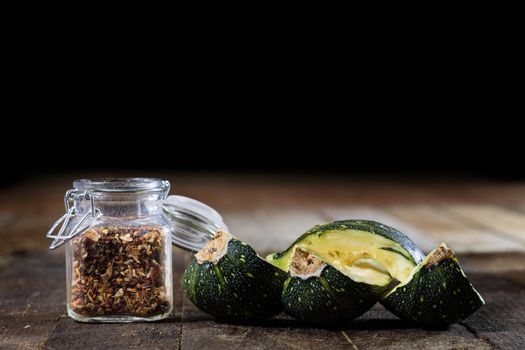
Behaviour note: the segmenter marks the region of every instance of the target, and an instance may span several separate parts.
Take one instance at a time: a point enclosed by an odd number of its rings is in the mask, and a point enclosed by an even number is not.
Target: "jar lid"
[[[163,202],[163,211],[170,224],[173,244],[187,250],[197,251],[202,248],[209,239],[211,239],[218,229],[229,230],[224,222],[222,216],[215,210],[209,206],[201,202],[191,198],[177,195],[170,195]]]
[[[149,178],[135,177],[133,178],[87,178],[74,180],[73,184],[73,188],[81,191],[104,192],[113,192],[117,193],[128,192],[133,192],[137,193],[144,192],[161,191],[165,192],[164,197],[168,194],[170,187],[169,181],[157,178]]]

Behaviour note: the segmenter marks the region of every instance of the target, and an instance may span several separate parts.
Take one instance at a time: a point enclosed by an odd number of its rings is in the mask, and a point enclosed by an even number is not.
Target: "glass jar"
[[[192,252],[200,249],[219,228],[227,229],[220,215],[212,208],[196,200],[181,196],[168,196],[171,184],[166,180],[146,178],[121,178],[97,180],[83,179],[73,181],[73,188],[67,191],[64,197],[66,212],[49,230],[47,237],[54,239],[50,246],[51,250],[66,245],[67,308],[69,316],[80,322],[116,322],[155,321],[168,317],[172,311],[173,301],[171,243]],[[62,224],[57,234],[53,232]]]

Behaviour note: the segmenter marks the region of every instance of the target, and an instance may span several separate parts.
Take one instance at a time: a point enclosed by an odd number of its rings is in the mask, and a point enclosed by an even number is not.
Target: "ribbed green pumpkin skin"
[[[261,320],[274,316],[282,310],[281,303],[281,296],[283,284],[287,277],[287,274],[259,257],[251,247],[233,237],[228,243],[227,252],[216,264],[209,262],[199,264],[195,258],[187,268],[183,277],[183,288],[187,296],[193,304],[203,311],[219,319],[238,321]]]
[[[485,303],[462,272],[456,257],[451,257],[429,267],[421,266],[420,270],[416,272],[408,283],[395,289],[381,302],[387,309],[402,319],[423,325],[432,326],[443,326],[458,322],[466,318],[476,311]]]
[[[332,324],[352,320],[365,312],[373,306],[385,292],[385,286],[375,286],[356,282],[327,264],[320,276],[314,276],[304,279],[297,277],[289,277],[283,289],[282,300],[284,311],[291,316],[301,321],[312,324]]]
[[[439,260],[434,255],[432,260],[437,262],[431,265],[427,263],[432,253],[425,258],[419,248],[404,234],[395,229],[377,222],[365,220],[344,220],[316,226],[301,235],[285,252],[269,255],[268,260],[274,262],[281,257],[279,268],[260,258],[251,247],[232,237],[227,244],[226,254],[215,264],[211,262],[200,263],[194,258],[183,275],[183,288],[188,298],[201,310],[219,319],[237,322],[260,320],[274,316],[283,310],[291,316],[305,323],[317,325],[327,325],[349,321],[363,314],[382,298],[381,303],[390,311],[402,319],[424,326],[440,327],[461,321],[479,309],[485,303],[461,270],[457,259],[445,245],[438,247],[451,254],[441,255]],[[328,260],[319,276],[311,276],[305,279],[285,270],[294,248],[307,236],[316,235],[320,236],[332,230],[358,230],[380,235],[400,244],[380,248],[402,255],[409,264],[414,267],[410,280],[388,293],[390,287],[357,282],[330,265]],[[309,249],[309,253],[315,256],[316,250],[313,244]]]
[[[353,280],[328,264],[323,270],[319,277],[313,276],[306,279],[290,276],[284,286],[282,300],[284,311],[291,316],[306,323],[315,324],[332,324],[351,320],[361,315],[373,306],[388,290],[388,285],[381,286],[358,282]],[[374,221],[364,220],[343,220],[315,226],[307,231],[293,242],[285,251],[268,256],[269,261],[280,259],[290,252],[307,237],[314,235],[320,236],[331,231],[338,231],[355,230],[367,232],[385,237],[401,245],[410,255],[388,248],[384,248],[393,251],[403,256],[415,266],[424,256],[420,249],[404,234],[393,228]],[[313,253],[316,247],[310,247]]]
[[[336,230],[357,230],[377,234],[387,238],[399,244],[408,252],[410,256],[406,256],[400,252],[397,252],[414,262],[414,266],[424,259],[424,255],[417,245],[405,234],[394,228],[375,221],[367,220],[344,220],[340,221],[335,221],[325,224],[315,226],[304,233],[291,244],[289,248],[282,252],[273,254],[272,259],[278,259],[284,255],[305,238],[310,235],[321,235],[326,232]]]

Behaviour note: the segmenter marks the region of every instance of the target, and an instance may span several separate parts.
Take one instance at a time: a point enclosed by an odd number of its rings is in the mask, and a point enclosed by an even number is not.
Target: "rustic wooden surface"
[[[447,181],[368,181],[337,178],[250,177],[158,174],[171,180],[174,193],[191,196],[208,203],[220,211],[234,234],[252,244],[261,254],[282,249],[298,234],[317,223],[344,218],[364,218],[375,219],[397,227],[409,234],[427,252],[444,240],[456,251],[467,274],[488,303],[481,310],[464,321],[442,330],[419,329],[398,319],[378,305],[358,319],[331,329],[306,328],[285,315],[254,325],[219,324],[192,305],[180,290],[181,273],[192,255],[174,247],[175,312],[169,320],[155,323],[121,324],[80,324],[68,318],[65,311],[65,268],[63,251],[47,251],[48,242],[43,236],[53,220],[63,214],[62,197],[75,175],[33,179],[0,192],[0,333],[0,349],[62,349],[66,348],[119,349],[128,348],[241,349],[396,349],[401,348],[436,349],[525,349],[525,183],[500,183],[475,180]]]

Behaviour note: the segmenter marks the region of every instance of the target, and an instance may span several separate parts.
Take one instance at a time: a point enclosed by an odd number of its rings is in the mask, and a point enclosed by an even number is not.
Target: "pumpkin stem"
[[[448,248],[443,242],[439,247],[434,250],[426,259],[425,268],[428,268],[444,260],[454,257],[455,255],[452,249]]]
[[[216,265],[220,259],[226,254],[229,241],[234,237],[231,234],[221,229],[219,229],[211,240],[209,240],[205,246],[195,254],[195,258],[200,265],[206,262],[211,262]]]
[[[291,275],[295,277],[300,277],[304,279],[314,276],[319,276],[326,265],[322,260],[311,254],[296,246],[293,254],[289,270]]]

